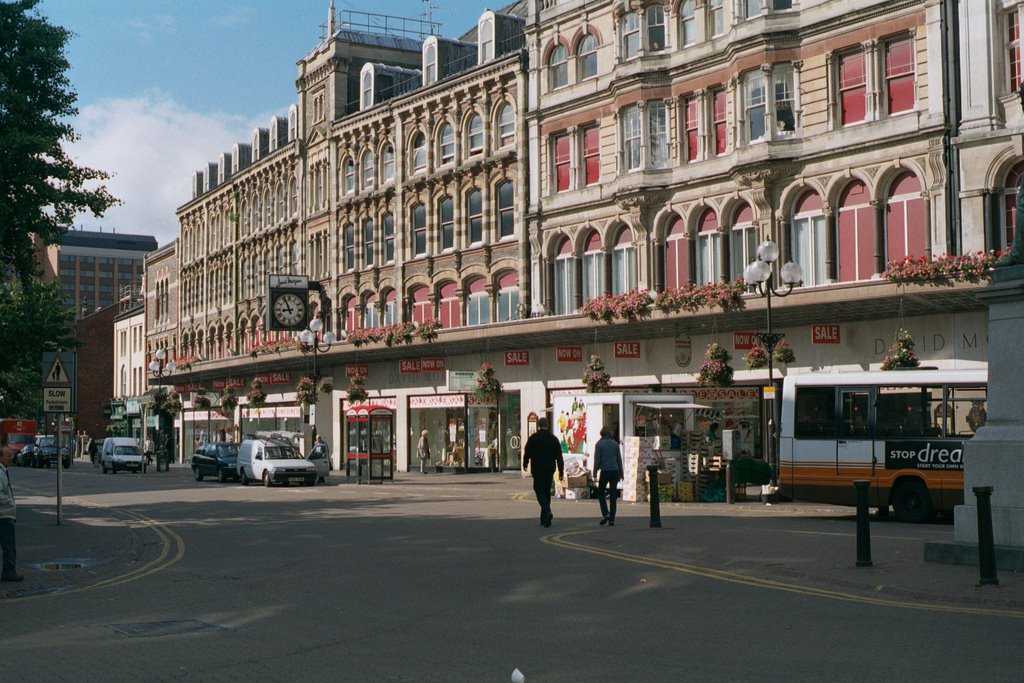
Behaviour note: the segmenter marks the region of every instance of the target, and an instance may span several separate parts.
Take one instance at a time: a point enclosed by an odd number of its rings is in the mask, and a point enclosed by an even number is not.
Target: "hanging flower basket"
[[[744,358],[747,368],[751,370],[766,368],[768,364],[768,355],[764,348],[758,343],[748,352]]]
[[[432,342],[437,338],[438,332],[442,327],[441,322],[434,320],[429,320],[422,323],[420,323],[416,330],[416,334],[423,342]]]
[[[163,388],[155,394],[153,403],[154,409],[158,412],[162,412],[172,416],[176,415],[182,410],[182,404],[180,395],[176,392],[169,392]]]
[[[773,359],[775,363],[786,365],[794,363],[796,360],[795,354],[788,342],[782,341],[775,348],[773,352]]]
[[[366,375],[360,374],[352,376],[350,384],[347,390],[347,398],[350,403],[359,402],[367,400],[368,394],[365,387]]]
[[[257,379],[253,379],[249,386],[247,394],[248,407],[258,409],[263,407],[266,403],[267,395],[263,388],[263,384],[261,380]]]
[[[220,396],[220,413],[226,416],[233,416],[235,408],[238,406],[238,399],[234,388],[229,386],[230,387],[225,387]]]
[[[591,355],[590,359],[584,371],[582,380],[586,388],[587,393],[605,393],[610,390],[611,382],[611,377],[605,370],[605,364],[599,356],[595,355]]]
[[[211,398],[204,392],[197,392],[192,401],[194,409],[199,410],[208,410],[212,404]]]
[[[698,383],[705,387],[727,387],[733,384],[734,369],[728,364],[732,357],[725,349],[716,342],[709,345],[705,354],[706,359],[699,368],[697,374]]]
[[[320,393],[329,394],[333,392],[334,388],[333,379],[328,377],[329,378],[324,378],[320,381],[318,389],[319,389]]]
[[[898,330],[886,356],[884,357],[881,369],[886,371],[902,368],[911,368],[920,366],[920,362],[913,350],[915,343],[912,336],[908,331],[901,329]]]
[[[483,363],[480,367],[475,376],[476,382],[476,388],[475,392],[476,396],[481,402],[491,404],[496,403],[498,396],[502,389],[502,384],[495,376],[495,368],[489,363]]]
[[[312,378],[304,375],[298,382],[295,388],[296,395],[296,399],[304,408],[316,402],[316,387]]]

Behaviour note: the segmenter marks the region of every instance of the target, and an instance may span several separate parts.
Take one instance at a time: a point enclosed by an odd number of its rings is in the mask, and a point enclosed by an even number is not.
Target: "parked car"
[[[33,462],[35,446],[34,442],[23,446],[20,450],[15,451],[12,458],[12,464],[21,467],[31,466]]]
[[[100,455],[100,463],[103,473],[116,473],[119,469],[140,472],[145,472],[145,458],[135,439],[128,437],[107,437],[102,445]]]
[[[58,448],[57,437],[48,435],[37,435],[33,447],[31,458],[31,466],[35,468],[48,468],[52,465],[56,465],[59,459],[65,468],[70,467],[71,461],[69,450],[65,447]]]
[[[222,483],[230,479],[239,480],[239,472],[237,464],[239,448],[238,443],[204,443],[192,454],[191,465],[195,481],[202,481],[205,476],[215,476]]]
[[[239,449],[237,464],[239,477],[242,484],[246,485],[251,481],[260,481],[268,487],[275,483],[285,484],[296,483],[311,486],[315,484],[317,473],[316,466],[307,460],[290,443],[268,439],[245,439]]]

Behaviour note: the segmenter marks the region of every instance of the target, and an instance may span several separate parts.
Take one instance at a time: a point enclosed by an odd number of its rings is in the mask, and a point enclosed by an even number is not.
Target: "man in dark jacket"
[[[540,521],[543,526],[550,527],[553,516],[550,509],[551,489],[556,466],[560,477],[564,479],[564,466],[561,445],[557,437],[549,431],[549,420],[542,416],[537,423],[538,430],[530,436],[524,448],[523,469],[525,470],[532,465],[533,486],[541,510]]]

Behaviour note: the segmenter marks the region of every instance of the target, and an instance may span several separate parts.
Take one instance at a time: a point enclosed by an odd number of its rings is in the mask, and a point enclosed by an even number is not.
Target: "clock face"
[[[298,327],[304,325],[305,311],[305,303],[297,294],[286,293],[278,296],[274,301],[272,310],[275,320],[283,326],[290,327]]]

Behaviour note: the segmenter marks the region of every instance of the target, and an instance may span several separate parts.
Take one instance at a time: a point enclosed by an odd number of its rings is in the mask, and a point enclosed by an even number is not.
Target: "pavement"
[[[652,529],[649,504],[620,502],[616,527],[600,526],[596,500],[553,500],[554,525],[548,529],[537,525],[539,542],[613,561],[651,566],[651,571],[675,571],[740,584],[906,608],[1024,616],[1024,574],[1000,571],[997,585],[979,585],[978,567],[925,562],[924,543],[952,540],[953,524],[906,525],[891,520],[871,520],[871,566],[857,566],[855,515],[851,508],[803,503],[660,503],[662,527]],[[27,487],[20,490],[15,477],[15,492],[18,497],[18,570],[26,577],[23,583],[0,583],[0,599],[28,599],[55,593],[79,591],[136,579],[170,561],[183,545],[174,532],[158,521],[148,519],[127,508],[104,506],[88,496],[65,497],[60,525],[53,499]],[[537,510],[530,481],[515,474],[422,474],[397,473],[394,483],[368,486],[341,483],[336,475],[329,483],[341,497],[388,495],[388,487],[424,495],[450,495],[452,488],[484,503],[503,501],[524,524],[536,524]],[[183,484],[192,478],[187,466],[174,465],[169,472],[145,474]]]

